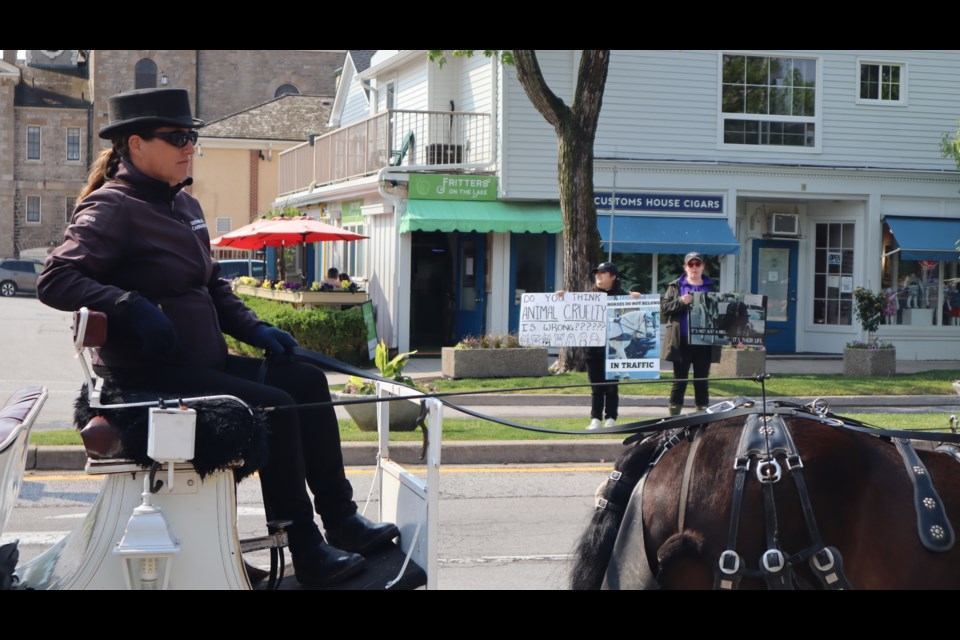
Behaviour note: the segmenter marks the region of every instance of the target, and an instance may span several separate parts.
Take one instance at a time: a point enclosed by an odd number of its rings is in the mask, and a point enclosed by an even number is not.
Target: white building
[[[613,51],[595,147],[595,180],[601,237],[630,282],[644,291],[658,291],[679,274],[680,256],[692,249],[703,251],[722,290],[754,291],[769,296],[768,347],[771,351],[839,353],[847,341],[863,337],[853,313],[852,290],[857,286],[891,290],[891,313],[879,336],[896,344],[899,358],[936,359],[960,355],[960,328],[951,318],[958,273],[954,244],[960,237],[960,174],[938,149],[942,135],[956,131],[960,107],[960,51],[713,51]],[[449,59],[442,69],[421,51],[378,51],[365,69],[346,63],[330,124],[340,129],[281,155],[280,205],[300,206],[372,236],[364,248],[346,246],[322,258],[368,280],[377,307],[379,335],[401,350],[451,344],[464,334],[515,330],[517,290],[552,290],[560,284],[560,220],[557,191],[555,133],[529,103],[511,68],[481,56]],[[551,88],[570,103],[579,62],[577,51],[543,51],[538,57]]]

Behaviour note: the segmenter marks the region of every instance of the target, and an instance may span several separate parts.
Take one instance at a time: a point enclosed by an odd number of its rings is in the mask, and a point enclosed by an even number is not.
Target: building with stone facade
[[[25,61],[16,61],[14,50],[8,50],[0,64],[0,256],[41,255],[60,242],[75,199],[84,184],[91,161],[106,144],[98,139],[97,132],[108,120],[107,99],[118,92],[147,87],[181,87],[189,90],[195,116],[210,122],[288,93],[330,97],[335,94],[336,75],[344,60],[345,51],[233,50],[27,50]]]

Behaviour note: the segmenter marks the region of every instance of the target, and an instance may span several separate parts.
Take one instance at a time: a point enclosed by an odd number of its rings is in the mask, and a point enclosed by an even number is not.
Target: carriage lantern
[[[142,503],[134,509],[128,523],[123,537],[113,552],[122,558],[125,582],[129,590],[159,590],[168,588],[173,557],[180,551],[180,544],[171,534],[167,523],[159,507],[151,503],[151,494],[147,485],[149,479],[145,477],[145,487],[142,496]]]

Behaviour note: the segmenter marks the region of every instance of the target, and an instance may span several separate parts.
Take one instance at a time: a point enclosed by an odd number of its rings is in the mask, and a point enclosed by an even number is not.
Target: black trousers
[[[326,529],[335,526],[357,511],[352,486],[345,476],[337,418],[333,406],[323,406],[289,410],[274,411],[269,414],[268,463],[259,471],[267,520],[284,519],[299,523],[312,523],[314,506]],[[270,363],[264,382],[258,382],[264,360],[230,355],[224,369],[176,367],[158,367],[142,371],[109,371],[111,378],[124,389],[151,391],[189,396],[220,394],[235,395],[254,407],[278,407],[295,404],[325,402],[331,399],[325,374],[317,367],[304,363]],[[313,507],[305,486],[310,488],[314,498]]]
[[[591,419],[598,419],[609,418],[618,419],[619,396],[617,383],[591,386]],[[586,361],[589,382],[594,383],[606,381],[605,360],[588,357]]]
[[[672,362],[675,381],[672,386],[669,401],[671,405],[683,406],[690,368],[693,367],[694,378],[704,378],[694,381],[695,402],[697,406],[709,406],[709,395],[707,378],[710,370],[712,347],[708,345],[689,345],[686,338],[681,338],[681,346],[682,360]]]

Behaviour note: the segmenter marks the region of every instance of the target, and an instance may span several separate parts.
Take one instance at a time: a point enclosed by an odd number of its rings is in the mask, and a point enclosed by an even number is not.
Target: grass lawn
[[[489,422],[473,419],[449,419],[444,421],[443,440],[458,441],[483,440],[523,440],[568,439],[578,436],[546,434],[517,429]],[[884,428],[927,430],[947,430],[949,416],[945,413],[928,414],[851,414],[847,416]],[[37,446],[60,445],[78,445],[82,443],[76,430],[52,430],[32,433],[31,444]],[[552,429],[582,432],[583,419],[579,417],[566,419],[530,420],[529,424]],[[347,442],[362,441],[375,441],[377,433],[361,432],[351,420],[342,420],[340,424],[342,440]],[[422,437],[419,429],[413,432],[391,433],[391,441],[420,441]],[[579,437],[599,437],[591,434]]]

